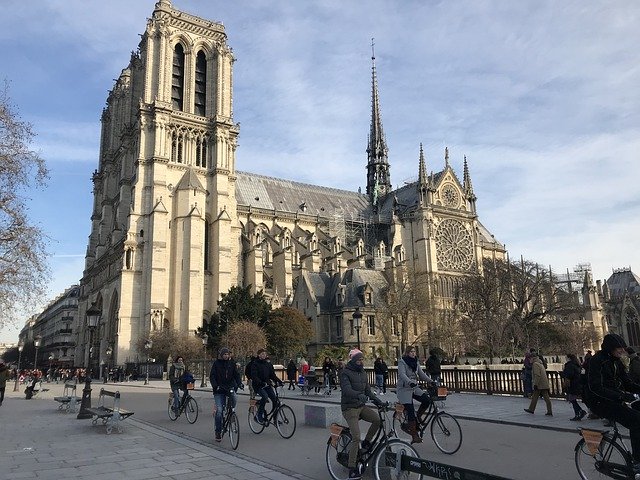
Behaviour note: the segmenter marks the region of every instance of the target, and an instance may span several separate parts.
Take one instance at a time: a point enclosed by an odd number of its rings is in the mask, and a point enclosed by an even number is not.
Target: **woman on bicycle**
[[[356,468],[358,451],[361,439],[359,420],[363,420],[371,424],[367,432],[365,439],[362,443],[362,448],[366,450],[370,447],[370,443],[378,430],[380,423],[380,418],[377,412],[366,406],[366,402],[370,399],[377,405],[384,403],[376,397],[369,385],[367,374],[364,370],[364,354],[359,350],[355,349],[350,352],[350,360],[343,369],[340,376],[341,394],[341,407],[342,413],[351,431],[352,440],[349,452],[348,466],[350,470],[348,479],[360,479],[361,475]]]
[[[420,418],[428,408],[431,402],[429,395],[418,387],[418,381],[421,380],[431,383],[431,378],[422,370],[418,361],[416,350],[414,346],[408,346],[405,350],[404,354],[398,361],[398,370],[397,393],[398,401],[404,405],[408,420],[407,425],[407,432],[412,436],[412,443],[421,443],[422,439],[417,435],[417,418]],[[420,406],[416,415],[413,403],[413,399],[420,401]]]
[[[272,411],[277,407],[277,398],[272,383],[276,385],[283,385],[284,383],[276,376],[273,365],[267,359],[267,353],[265,349],[259,349],[257,352],[257,358],[253,361],[251,371],[251,381],[256,394],[262,398],[258,401],[257,422],[262,423],[266,420],[265,407],[268,398],[272,401]]]
[[[223,417],[227,399],[228,398],[232,408],[236,406],[236,400],[235,393],[239,387],[243,389],[239,372],[236,367],[235,362],[231,359],[230,350],[224,347],[219,350],[218,358],[212,365],[210,373],[210,383],[213,391],[216,408],[215,419],[215,441],[220,442],[222,429]]]
[[[182,377],[185,372],[185,364],[182,356],[178,355],[169,370],[169,376],[170,386],[173,393],[173,410],[178,412],[180,404],[180,390],[183,390],[186,394],[186,386],[184,385]]]

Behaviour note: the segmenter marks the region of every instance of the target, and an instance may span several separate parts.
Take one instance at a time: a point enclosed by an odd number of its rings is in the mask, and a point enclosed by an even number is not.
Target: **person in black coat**
[[[575,416],[569,420],[574,421],[581,420],[586,415],[586,411],[581,408],[577,400],[581,393],[581,388],[582,384],[581,379],[581,366],[575,354],[570,353],[566,355],[568,360],[565,364],[561,375],[567,400],[573,407]]]
[[[283,382],[277,377],[273,365],[267,359],[267,353],[265,349],[259,349],[257,352],[257,358],[252,362],[251,369],[251,373],[250,377],[255,393],[261,397],[258,403],[258,409],[256,419],[260,424],[265,421],[265,408],[268,398],[272,403],[272,407],[271,412],[277,405],[277,399],[273,385],[283,385]]]
[[[634,471],[640,462],[640,411],[627,404],[635,401],[638,396],[633,393],[640,393],[640,384],[631,381],[621,360],[622,356],[626,355],[626,341],[619,334],[606,334],[603,340],[602,348],[590,359],[584,401],[596,415],[615,421],[629,429],[633,460],[636,464]],[[639,467],[636,473],[640,473]]]
[[[288,363],[286,368],[287,378],[289,383],[288,390],[294,389],[295,391],[297,379],[297,368],[295,363],[293,359],[290,359]]]
[[[439,385],[441,380],[441,362],[436,353],[438,352],[434,349],[429,350],[430,355],[425,364],[425,368],[426,372],[431,378],[435,382]]]
[[[222,347],[219,352],[218,359],[212,365],[210,373],[210,384],[212,388],[216,407],[215,422],[215,441],[221,441],[221,435],[224,411],[227,399],[231,402],[231,406],[235,408],[236,402],[236,397],[235,393],[238,388],[244,388],[241,382],[240,375],[236,367],[235,363],[231,358],[231,353],[228,348]]]

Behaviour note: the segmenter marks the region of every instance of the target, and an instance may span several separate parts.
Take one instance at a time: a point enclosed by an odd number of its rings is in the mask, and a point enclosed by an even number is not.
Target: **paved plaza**
[[[50,390],[39,394],[28,402],[21,391],[13,393],[13,383],[8,383],[5,403],[0,408],[0,478],[7,480],[27,478],[52,479],[68,478],[97,480],[148,479],[156,478],[177,479],[223,478],[238,479],[305,479],[304,475],[267,464],[228,449],[170,432],[138,420],[133,416],[124,422],[124,432],[107,435],[102,427],[91,427],[91,420],[77,420],[75,414],[65,414],[58,411],[53,397],[62,393],[62,385],[44,384]],[[446,405],[447,411],[463,419],[562,431],[575,431],[579,425],[603,426],[600,420],[571,422],[572,411],[569,404],[561,400],[553,400],[554,417],[546,417],[544,402],[540,403],[534,416],[523,411],[529,401],[521,397],[492,396],[469,394],[449,394]],[[329,397],[312,394],[308,397],[285,390],[287,402],[339,402],[339,391]],[[130,387],[169,390],[167,382],[153,381],[147,387],[140,382],[125,383]],[[302,430],[296,433],[296,444],[305,444],[304,434]],[[93,394],[94,402],[101,385],[96,383]],[[395,401],[395,394],[389,393],[384,398]]]

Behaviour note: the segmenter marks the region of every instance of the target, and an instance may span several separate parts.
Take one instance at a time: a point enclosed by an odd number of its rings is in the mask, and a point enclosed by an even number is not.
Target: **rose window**
[[[436,231],[436,252],[438,267],[441,270],[455,270],[460,271],[467,270],[471,267],[473,260],[473,245],[471,236],[460,221],[451,219],[446,219],[439,224]]]

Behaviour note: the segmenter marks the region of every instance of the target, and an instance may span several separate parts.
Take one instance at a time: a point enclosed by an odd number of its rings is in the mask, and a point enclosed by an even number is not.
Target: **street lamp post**
[[[18,343],[18,347],[19,355],[18,362],[14,387],[14,392],[19,390],[19,386],[20,368],[22,352],[24,348],[24,344],[22,340]]]
[[[359,311],[359,307],[357,307],[352,315],[354,328],[356,329],[357,339],[357,347],[359,351],[360,349],[360,331],[363,314]]]
[[[149,352],[152,347],[153,343],[151,339],[149,339],[145,342],[144,346],[146,353],[147,358],[146,371],[146,376],[145,380],[144,385],[148,385],[149,383],[149,363],[150,359]]]
[[[512,362],[515,362],[515,339],[512,337],[510,340],[512,348]]]
[[[208,341],[208,336],[205,332],[202,337],[203,351],[203,358],[202,377],[202,381],[200,387],[207,387],[206,376],[206,349]]]
[[[85,374],[85,384],[82,397],[80,410],[77,416],[78,419],[85,419],[92,418],[92,414],[86,410],[91,407],[91,362],[93,338],[93,333],[99,323],[101,315],[101,310],[98,309],[94,303],[86,312],[86,323],[89,330],[89,355],[86,363]]]
[[[53,380],[53,371],[52,366],[53,368],[53,362],[55,358],[56,357],[52,354],[50,354],[48,358],[49,362],[49,368],[47,374],[47,381],[50,382]]]
[[[38,350],[40,346],[41,342],[41,338],[42,337],[38,336],[34,338],[34,345],[35,349],[34,362],[34,370],[37,370],[37,364]]]

